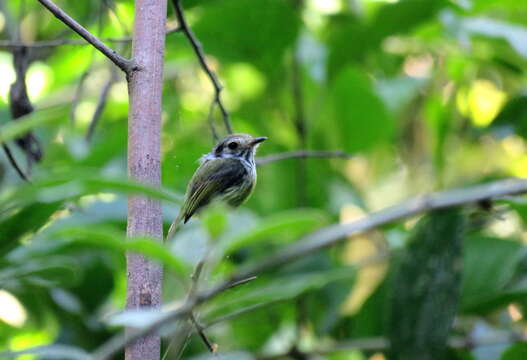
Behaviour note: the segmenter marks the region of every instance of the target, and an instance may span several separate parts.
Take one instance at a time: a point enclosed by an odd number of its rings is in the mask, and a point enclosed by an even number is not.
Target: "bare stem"
[[[165,35],[167,0],[135,0],[133,47],[132,52],[133,61],[141,71],[127,71],[130,105],[128,117],[128,171],[130,179],[157,187],[161,182],[161,148],[160,144],[164,58],[165,46]],[[162,290],[163,270],[160,264],[150,260],[137,253],[129,252],[126,255],[127,265],[127,294],[126,305],[127,309],[148,308],[159,308],[162,302]],[[162,243],[163,236],[161,203],[157,200],[136,194],[130,194],[128,200],[128,212],[127,233],[128,237],[148,235]],[[126,360],[159,360],[161,351],[161,340],[158,334],[146,333],[126,344],[125,353]],[[129,328],[124,331],[127,337],[131,334],[135,334],[135,330]]]
[[[189,41],[196,55],[203,70],[209,78],[214,88],[215,93],[214,98],[214,102],[218,107],[222,114],[225,127],[230,135],[233,131],[230,123],[229,114],[221,98],[221,93],[223,88],[215,73],[207,63],[201,43],[197,39],[188,25],[186,21],[181,3],[181,0],[172,0],[178,22],[181,29]]]
[[[37,0],[56,17],[66,25],[92,45],[102,53],[124,72],[128,74],[137,67],[134,62],[123,57],[117,53],[117,52],[106,45],[99,39],[76,21],[50,0]]]

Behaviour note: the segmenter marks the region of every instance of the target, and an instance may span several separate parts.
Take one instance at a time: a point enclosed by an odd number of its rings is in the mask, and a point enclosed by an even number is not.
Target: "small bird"
[[[177,228],[181,222],[186,223],[194,214],[213,201],[220,200],[233,207],[238,207],[248,198],[255,186],[257,177],[255,161],[254,157],[258,145],[268,137],[253,137],[247,134],[231,134],[214,146],[211,152],[201,156],[200,165],[189,182],[184,202],[177,217],[171,225],[166,238],[168,242],[176,233]]]

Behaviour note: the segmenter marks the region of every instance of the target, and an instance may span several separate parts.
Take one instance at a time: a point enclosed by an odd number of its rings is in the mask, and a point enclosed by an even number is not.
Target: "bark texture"
[[[139,69],[128,74],[130,102],[128,130],[128,171],[131,179],[153,185],[160,185],[160,141],[163,63],[165,42],[166,0],[135,0],[135,20],[133,42],[133,59]],[[127,309],[146,307],[159,307],[161,303],[162,287],[162,267],[149,261],[139,254],[127,253]],[[142,196],[130,196],[128,206],[128,223],[127,230],[128,236],[149,235],[163,242],[161,205],[158,201]],[[160,336],[152,334],[138,340],[126,347],[125,356],[126,360],[158,360],[160,356]]]

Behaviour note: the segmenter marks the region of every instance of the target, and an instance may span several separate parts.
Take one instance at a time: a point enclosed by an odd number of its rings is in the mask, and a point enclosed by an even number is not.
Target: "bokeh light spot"
[[[52,78],[52,72],[48,65],[41,62],[37,62],[32,64],[28,70],[26,79],[29,97],[33,100],[40,98],[49,86],[51,82]]]
[[[262,93],[265,87],[265,79],[261,73],[252,65],[244,63],[240,63],[230,66],[227,72],[227,75],[229,83],[229,89],[235,93],[235,94],[243,99],[253,99]]]
[[[15,296],[8,292],[4,290],[0,290],[0,320],[14,327],[21,327],[25,322],[27,318],[27,314],[25,309]]]
[[[9,53],[0,52],[0,74],[3,74],[0,78],[0,97],[3,103],[8,103],[8,98],[9,90],[11,85],[15,80],[15,73],[12,66],[12,57]]]
[[[506,100],[506,93],[497,88],[490,80],[482,80],[480,79],[473,82],[469,88],[459,91],[456,98],[458,109],[464,116],[469,116],[475,126],[480,127],[486,127],[492,122],[503,106]]]

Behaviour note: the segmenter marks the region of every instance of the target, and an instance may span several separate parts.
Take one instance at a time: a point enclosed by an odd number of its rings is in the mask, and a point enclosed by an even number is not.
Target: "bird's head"
[[[226,137],[217,144],[213,149],[212,155],[215,157],[232,158],[237,158],[244,159],[248,161],[251,161],[259,144],[267,139],[267,137],[254,137],[248,134],[231,134]]]

